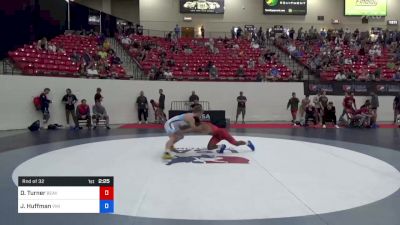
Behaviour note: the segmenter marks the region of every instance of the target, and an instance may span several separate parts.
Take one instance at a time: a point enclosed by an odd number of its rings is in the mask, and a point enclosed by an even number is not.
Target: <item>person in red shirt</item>
[[[201,122],[199,118],[195,117],[195,125],[200,128],[200,133],[212,135],[212,136],[207,146],[207,149],[210,150],[219,149],[217,153],[223,154],[225,149],[226,149],[226,144],[222,144],[219,148],[217,144],[223,140],[227,141],[231,144],[235,146],[242,146],[246,145],[247,146],[253,151],[255,151],[255,147],[251,141],[238,141],[225,129],[220,128],[210,123],[206,122]]]
[[[87,104],[85,99],[82,99],[81,102],[82,103],[78,105],[76,109],[76,113],[77,119],[78,121],[82,120],[86,120],[87,122],[87,127],[90,128],[91,128],[91,123],[90,108]]]
[[[343,100],[343,104],[342,102],[343,107],[343,111],[341,117],[340,115],[339,121],[343,120],[344,115],[345,115],[350,112],[351,113],[352,113],[357,109],[356,104],[355,98],[354,97],[354,93],[352,92],[346,92],[345,98]]]

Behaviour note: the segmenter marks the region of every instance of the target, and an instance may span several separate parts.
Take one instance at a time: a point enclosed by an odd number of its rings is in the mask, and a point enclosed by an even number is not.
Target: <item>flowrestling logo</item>
[[[278,4],[279,0],[265,0],[266,4],[269,6],[276,6]]]
[[[356,0],[356,6],[376,6],[378,5],[378,1],[376,0]]]
[[[173,151],[175,154],[174,158],[169,161],[166,165],[172,165],[181,163],[204,164],[249,164],[249,159],[243,157],[235,156],[225,156],[217,153],[211,150],[207,150],[207,148],[179,148]],[[224,152],[229,152],[233,154],[238,154],[239,152],[233,149],[227,148]]]

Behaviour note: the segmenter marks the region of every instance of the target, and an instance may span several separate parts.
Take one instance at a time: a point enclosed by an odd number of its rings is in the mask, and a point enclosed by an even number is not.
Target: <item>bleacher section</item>
[[[62,45],[66,53],[60,53],[38,50],[35,42],[31,45],[26,45],[16,50],[9,53],[9,57],[16,67],[24,73],[22,74],[31,75],[61,76],[66,77],[76,77],[83,75],[80,71],[83,61],[78,62],[74,62],[71,58],[72,53],[75,52],[81,55],[87,50],[92,56],[98,53],[97,38],[93,36],[65,35],[60,35],[49,41],[57,46]],[[106,73],[99,73],[98,76],[92,76],[90,77],[108,78],[112,76],[115,78],[127,78],[124,68],[120,65],[110,65],[110,72]]]
[[[312,41],[310,44],[305,41],[293,40],[288,40],[282,41],[283,40],[275,42],[276,46],[286,53],[291,55],[291,57],[299,61],[304,66],[312,70],[312,61],[315,56],[321,56],[321,48],[323,47],[326,51],[335,53],[339,51],[343,52],[343,59],[348,59],[356,56],[358,61],[342,65],[338,64],[337,59],[334,59],[334,61],[328,69],[322,69],[319,73],[321,80],[325,80],[330,81],[334,80],[336,75],[341,71],[345,72],[350,71],[354,72],[357,80],[368,80],[362,77],[362,75],[373,73],[379,68],[381,68],[381,76],[375,80],[384,80],[389,81],[393,80],[393,77],[396,72],[396,70],[392,68],[388,68],[388,63],[395,63],[391,56],[388,48],[383,48],[381,45],[381,56],[369,57],[368,49],[365,54],[361,54],[355,49],[351,49],[349,45],[339,44],[335,44],[333,41],[323,46],[320,41]],[[288,50],[292,47],[292,51]]]
[[[161,52],[160,48],[166,52],[166,60],[175,60],[175,65],[170,68],[175,79],[180,80],[230,80],[255,81],[259,69],[264,76],[273,66],[279,70],[280,80],[288,80],[291,76],[291,71],[284,65],[278,62],[272,63],[267,63],[263,65],[258,64],[258,58],[263,52],[259,49],[251,48],[251,42],[245,39],[237,39],[228,41],[239,45],[239,50],[236,50],[237,54],[222,41],[214,40],[214,47],[218,48],[219,53],[215,54],[208,51],[207,45],[208,39],[182,38],[178,39],[176,47],[180,50],[174,53],[171,48],[174,44],[169,40],[159,37],[155,37],[134,35],[130,37],[132,44],[124,44],[125,48],[133,58],[136,60],[147,75],[153,64],[158,68],[161,66],[161,61],[159,56]],[[200,68],[205,68],[209,60],[215,65],[219,72],[218,78],[210,78],[208,71],[200,71]],[[144,44],[153,46],[148,52],[146,58],[141,62],[139,56]],[[236,72],[240,65],[244,66],[245,77],[237,77]],[[252,58],[256,63],[256,67],[250,70],[247,66],[247,61]],[[182,46],[186,46],[192,50],[193,54],[185,54],[182,50]],[[189,71],[184,72],[182,68],[187,63],[189,67]],[[122,43],[123,36],[120,35],[116,38]],[[133,52],[133,46],[136,46]]]

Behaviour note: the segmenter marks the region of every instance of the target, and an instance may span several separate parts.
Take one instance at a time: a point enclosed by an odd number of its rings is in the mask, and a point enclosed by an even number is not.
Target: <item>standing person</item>
[[[155,100],[151,99],[150,102],[151,105],[153,109],[155,117],[155,123],[164,123],[166,120],[165,113],[164,115],[160,109],[160,105]]]
[[[175,31],[176,38],[180,38],[181,30],[178,24],[177,23],[175,28],[174,29],[174,33]]]
[[[75,110],[75,105],[78,100],[76,96],[72,93],[71,89],[67,88],[69,89],[66,89],[66,95],[63,96],[62,101],[65,104],[66,120],[68,127],[70,124],[70,114],[72,118],[75,126],[75,129],[79,128],[79,126],[76,115]]]
[[[313,99],[313,102],[316,113],[317,119],[317,123],[320,123],[322,119],[321,112],[322,111],[321,108],[321,103],[320,101],[321,93],[317,93],[317,97],[316,95]]]
[[[378,95],[374,92],[371,92],[371,110],[372,116],[371,121],[372,127],[376,127],[377,126],[376,121],[377,123],[377,111],[379,107],[379,99]]]
[[[136,102],[138,109],[138,114],[139,124],[143,123],[142,122],[142,115],[146,124],[148,123],[147,119],[148,113],[148,102],[146,97],[144,96],[144,92],[142,91],[141,90],[140,95],[137,99]]]
[[[45,88],[43,92],[40,95],[40,106],[43,116],[43,123],[46,124],[50,118],[49,106],[52,102],[49,98],[48,100],[48,95],[50,92],[51,91],[50,88]]]
[[[304,119],[305,111],[305,110],[307,107],[311,102],[310,97],[309,99],[309,95],[306,95],[304,99],[302,99],[300,107],[300,116],[301,120]]]
[[[190,97],[189,96],[189,101],[190,103],[194,103],[195,101],[199,102],[199,97],[200,96],[196,95],[195,91],[192,91],[192,93]]]
[[[334,104],[333,106],[333,102],[329,102],[326,108],[324,108],[323,116],[322,120],[323,128],[326,128],[326,123],[329,122],[330,122],[334,123],[335,127],[338,128],[340,127],[337,124],[336,110]]]
[[[77,120],[86,120],[87,122],[87,126],[90,130],[91,126],[91,121],[90,108],[87,104],[87,101],[84,99],[82,99],[81,102],[82,103],[78,105],[76,109],[76,114]]]
[[[102,89],[101,88],[97,88],[96,91],[96,93],[94,97],[94,101],[96,102],[102,100],[103,98],[102,93],[101,95]]]
[[[242,116],[242,121],[243,125],[245,122],[244,122],[246,111],[246,106],[247,98],[244,96],[242,91],[240,91],[240,95],[237,98],[238,105],[237,106],[236,123],[238,122],[238,118],[241,113]]]
[[[298,98],[296,97],[296,93],[294,92],[293,91],[292,96],[289,100],[287,104],[287,108],[288,110],[290,106],[291,114],[292,118],[292,122],[295,127],[296,126],[297,112],[298,112],[299,102],[300,102]]]
[[[398,120],[398,118],[400,115],[400,93],[398,93],[396,97],[395,97],[393,102],[394,116],[394,123],[393,121],[394,125],[397,121],[398,122],[400,126],[400,117]]]
[[[166,132],[169,137],[169,139],[166,143],[165,147],[165,151],[162,157],[163,159],[168,160],[173,158],[171,151],[175,149],[174,146],[177,142],[184,138],[184,133],[191,132],[197,132],[201,131],[201,128],[197,127],[196,128],[195,117],[199,118],[203,113],[203,108],[199,105],[192,108],[192,113],[189,113],[178,115],[170,119],[165,123],[164,128]]]
[[[205,36],[205,30],[203,25],[202,24],[201,28],[200,32],[201,30],[201,35],[203,39]]]
[[[164,108],[165,110],[165,95],[163,93],[163,89],[159,89],[159,95],[160,93],[159,100],[159,108],[161,115],[162,113],[165,118]]]
[[[109,117],[105,108],[102,104],[101,101],[102,103],[103,98],[100,98],[99,100],[95,102],[95,106],[94,104],[92,111],[93,111],[93,119],[95,122],[95,126],[94,124],[93,129],[96,129],[98,125],[100,120],[104,120],[106,121],[106,125],[105,123],[107,129],[110,129],[109,122]]]
[[[355,112],[353,111],[357,110],[356,103],[354,96],[354,92],[346,92],[345,94],[345,98],[344,98],[342,103],[343,107],[343,111],[341,117],[340,115],[339,121],[342,121],[344,116],[348,113],[346,112]]]

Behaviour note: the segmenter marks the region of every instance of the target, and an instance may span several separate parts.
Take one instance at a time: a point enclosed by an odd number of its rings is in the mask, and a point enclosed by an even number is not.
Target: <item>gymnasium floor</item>
[[[254,153],[245,147],[235,148],[229,147],[224,156],[204,149],[210,136],[188,136],[177,145],[176,159],[165,162],[160,158],[166,138],[162,130],[154,127],[143,129],[134,128],[128,129],[116,128],[108,131],[104,129],[73,131],[65,130],[33,132],[0,132],[0,187],[2,203],[0,207],[0,224],[33,225],[78,225],[97,224],[140,225],[144,224],[169,225],[197,224],[234,225],[238,224],[291,225],[400,225],[400,129],[338,129],[290,128],[280,129],[250,128],[229,129],[238,139],[251,140],[257,148]],[[17,188],[15,184],[17,176],[114,176],[115,198],[115,214],[110,215],[88,214],[17,214]]]

